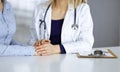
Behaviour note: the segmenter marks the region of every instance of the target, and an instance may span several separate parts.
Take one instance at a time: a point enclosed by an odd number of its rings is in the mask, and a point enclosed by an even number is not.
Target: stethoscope
[[[39,20],[40,22],[39,28],[40,30],[42,23],[44,26],[44,33],[48,32],[47,31],[46,21],[45,21],[47,13],[51,5],[51,3],[50,3],[47,8],[43,17],[44,18]],[[75,7],[74,12],[74,24],[70,27],[74,30],[78,30],[79,26],[76,22],[76,16],[77,18],[76,14],[77,16],[77,10],[76,12],[77,9]],[[44,35],[44,39],[46,39],[45,33]]]

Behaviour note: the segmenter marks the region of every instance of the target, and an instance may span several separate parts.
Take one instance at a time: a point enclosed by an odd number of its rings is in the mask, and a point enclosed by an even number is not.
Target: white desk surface
[[[60,55],[60,54],[48,56],[39,56],[23,57],[0,57],[0,72],[120,72],[120,47],[106,47],[112,49],[113,51],[118,57],[117,59],[98,59],[92,58],[94,59],[84,58],[78,58],[77,59],[76,54],[64,54]]]

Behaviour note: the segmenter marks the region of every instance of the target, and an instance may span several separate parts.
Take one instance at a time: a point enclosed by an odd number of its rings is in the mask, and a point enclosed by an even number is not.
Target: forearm
[[[60,46],[61,45],[54,45],[54,49],[55,47],[54,52],[56,54],[60,54],[61,53]]]
[[[35,53],[34,47],[30,46],[26,46],[12,45],[8,45],[10,46],[4,45],[0,45],[0,56],[33,56]]]

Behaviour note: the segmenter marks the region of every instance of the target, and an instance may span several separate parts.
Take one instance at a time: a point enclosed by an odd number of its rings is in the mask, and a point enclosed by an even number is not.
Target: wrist
[[[60,46],[58,45],[54,45],[54,49],[56,54],[60,54],[61,50],[60,51]]]

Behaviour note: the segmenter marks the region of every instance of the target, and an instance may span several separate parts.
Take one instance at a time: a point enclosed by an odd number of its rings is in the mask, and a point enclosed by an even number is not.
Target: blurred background
[[[25,43],[26,44],[29,40],[30,36],[30,32],[29,28],[32,23],[32,19],[34,10],[37,5],[41,3],[48,1],[46,0],[8,0],[11,4],[13,6],[16,20],[17,26],[17,30],[15,36],[14,35],[15,40],[20,41],[18,42]]]
[[[93,16],[94,26],[94,30],[95,42],[94,47],[103,47],[116,46],[120,45],[120,29],[119,31],[120,27],[120,7],[119,9],[120,5],[120,0],[89,0],[88,2],[90,6],[91,10],[92,18]],[[17,29],[16,33],[14,37],[17,41],[19,41],[23,43],[27,43],[29,39],[30,33],[29,29],[30,25],[31,23],[32,25],[32,19],[34,8],[39,4],[48,0],[8,0],[12,5],[14,9],[15,16],[17,24]]]

